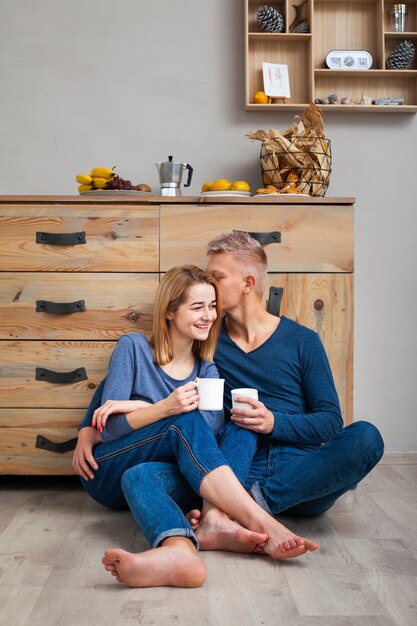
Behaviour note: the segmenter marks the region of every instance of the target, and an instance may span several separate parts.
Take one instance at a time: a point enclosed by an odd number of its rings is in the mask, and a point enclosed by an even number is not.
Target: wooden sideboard
[[[267,307],[271,287],[283,288],[281,313],[317,331],[321,336],[330,360],[346,424],[352,421],[353,354],[353,198],[239,197],[219,198],[138,196],[93,196],[0,196],[0,474],[72,474],[71,452],[59,453],[35,447],[38,434],[58,443],[73,438],[94,391],[106,372],[110,355],[120,334],[134,331],[146,333],[150,330],[154,298],[160,275],[174,265],[192,263],[205,267],[206,245],[211,238],[234,229],[257,233],[276,233],[265,247],[269,262],[268,286],[264,295]]]

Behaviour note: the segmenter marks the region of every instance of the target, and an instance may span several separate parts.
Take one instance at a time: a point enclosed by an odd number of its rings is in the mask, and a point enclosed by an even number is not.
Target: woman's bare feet
[[[246,529],[236,522],[232,521],[227,514],[220,511],[219,509],[213,508],[202,517],[201,512],[196,509],[190,512],[187,517],[195,532],[202,550],[220,550],[244,553],[254,552],[264,548],[268,537],[265,533],[260,533]]]
[[[211,508],[208,513],[203,515],[198,509],[194,509],[187,514],[187,518],[198,538],[202,550],[212,550],[217,549],[241,552],[252,552],[268,554],[274,558],[281,559],[293,558],[304,554],[308,551],[315,551],[320,547],[316,542],[297,536],[272,517],[268,516],[268,526],[270,527],[271,537],[265,532],[264,536],[269,538],[263,542],[257,540],[254,546],[253,539],[261,533],[255,533],[244,528],[232,520],[218,509]]]
[[[207,574],[205,565],[199,556],[194,544],[190,539],[182,537],[169,537],[158,547],[142,553],[131,553],[121,549],[110,549],[105,551],[105,555],[102,560],[106,570],[112,574],[118,582],[123,582],[130,587],[146,587],[169,586],[193,588],[201,586],[205,581]]]

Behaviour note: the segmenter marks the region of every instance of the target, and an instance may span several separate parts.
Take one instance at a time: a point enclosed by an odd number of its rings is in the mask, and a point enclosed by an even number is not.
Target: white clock
[[[333,70],[366,70],[371,68],[373,61],[371,54],[367,51],[359,50],[331,50],[326,57],[326,61],[327,67]]]

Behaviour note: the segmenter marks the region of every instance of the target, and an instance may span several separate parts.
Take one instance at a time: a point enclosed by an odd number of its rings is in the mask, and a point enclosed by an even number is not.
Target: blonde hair
[[[208,243],[207,254],[210,257],[217,254],[228,253],[232,255],[242,275],[252,274],[256,280],[256,284],[255,289],[256,293],[262,295],[264,290],[267,276],[267,257],[263,248],[260,243],[246,232],[238,231],[233,232],[221,235]]]
[[[190,287],[197,284],[209,284],[215,289],[217,317],[210,329],[208,337],[205,341],[194,340],[192,349],[194,355],[208,361],[213,359],[221,324],[221,305],[219,288],[214,278],[193,264],[172,268],[163,276],[158,287],[155,302],[152,332],[149,340],[156,364],[163,365],[169,363],[173,358],[173,353],[167,317],[167,313],[176,311],[185,300]]]

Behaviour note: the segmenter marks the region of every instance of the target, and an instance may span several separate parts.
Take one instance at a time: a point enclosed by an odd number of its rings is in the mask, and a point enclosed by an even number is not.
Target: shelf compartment
[[[332,50],[366,50],[372,55],[374,68],[383,68],[382,47],[382,29],[376,27],[376,24],[381,23],[381,12],[382,8],[380,2],[374,1],[356,1],[356,2],[316,0],[314,4],[313,39],[313,64],[315,68],[324,68],[327,54]]]
[[[277,10],[281,14],[284,19],[285,29],[284,33],[288,29],[286,14],[286,4],[285,0],[279,1],[266,2],[262,2],[262,0],[246,0],[248,4],[248,32],[261,32],[259,25],[256,19],[256,14],[258,9],[262,6],[266,5],[271,7]]]
[[[363,94],[373,99],[384,97],[404,97],[404,105],[394,106],[382,106],[371,105],[367,107],[363,105],[350,107],[346,105],[330,105],[325,109],[346,110],[352,109],[356,110],[375,109],[402,111],[417,111],[417,71],[404,71],[396,70],[381,72],[383,71],[337,72],[329,71],[315,71],[315,97],[321,99],[332,93],[337,93],[340,99],[345,96],[349,96],[355,104],[359,104]]]
[[[249,49],[247,63],[247,71],[248,79],[247,84],[246,105],[253,104],[254,93],[263,89],[262,63],[265,62],[288,65],[288,69],[291,97],[286,100],[287,104],[294,105],[309,102],[312,97],[312,89],[311,72],[306,73],[305,67],[310,67],[311,61],[309,38],[298,39],[286,38],[280,41],[280,46],[276,47],[276,38],[270,40],[258,39],[249,39]]]
[[[390,34],[385,35],[385,62],[384,66],[391,53],[401,42],[405,40],[412,41],[415,49],[417,50],[417,33],[409,34],[411,33],[396,33]],[[417,55],[415,55],[413,62],[409,70],[386,70],[395,72],[402,71],[410,71],[417,69]]]
[[[390,9],[394,2],[395,1],[390,0],[388,1],[384,1],[384,14],[383,19],[384,31],[387,33],[394,34],[400,36],[406,37],[412,32],[417,33],[417,0],[406,0],[404,2],[407,6],[408,13],[407,14],[407,32],[399,33],[392,31],[391,23],[390,18]]]

